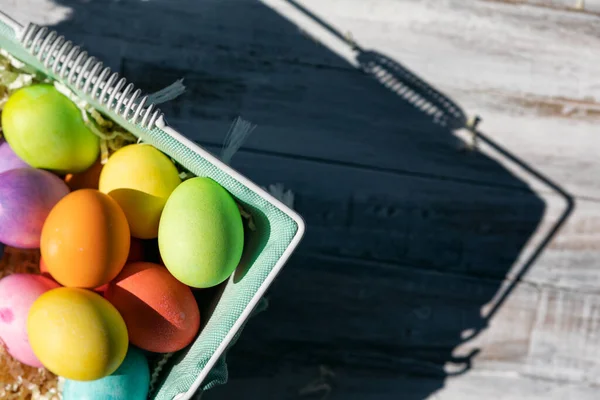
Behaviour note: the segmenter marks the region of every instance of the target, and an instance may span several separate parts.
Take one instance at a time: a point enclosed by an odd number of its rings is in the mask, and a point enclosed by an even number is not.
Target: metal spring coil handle
[[[113,72],[100,61],[93,56],[89,56],[87,52],[79,46],[74,46],[72,41],[67,41],[55,31],[30,23],[19,36],[21,44],[47,68],[71,86],[81,91],[112,111],[134,124],[140,124],[143,128],[152,129],[157,120],[164,115],[154,104],[147,104],[149,96],[145,95],[138,101],[142,93],[140,89],[136,89],[132,83],[127,84],[127,80],[119,77],[119,72]]]

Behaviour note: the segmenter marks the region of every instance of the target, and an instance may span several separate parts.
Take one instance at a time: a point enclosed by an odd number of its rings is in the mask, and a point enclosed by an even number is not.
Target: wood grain
[[[597,177],[600,143],[596,133],[600,115],[599,48],[598,1],[587,0],[585,12],[568,11],[570,0],[537,0],[553,8],[493,1],[364,0],[261,0],[148,1],[2,0],[2,8],[18,18],[52,25],[145,89],[152,91],[183,77],[188,93],[163,107],[171,124],[216,154],[231,122],[238,114],[259,125],[232,165],[261,185],[281,182],[296,194],[296,207],[309,224],[306,238],[269,293],[270,309],[251,321],[229,356],[230,384],[205,394],[208,399],[243,397],[267,399],[336,398],[345,399],[597,399],[598,317],[600,234],[600,188]],[[482,117],[475,151],[470,150],[474,135],[461,127],[474,114]],[[348,36],[359,44],[353,51]]]
[[[410,396],[414,393],[425,395],[423,388],[430,387],[433,393],[429,398],[433,400],[452,400],[456,399],[475,400],[491,398],[501,400],[526,399],[531,400],[545,400],[549,398],[561,400],[580,399],[594,399],[598,388],[567,383],[539,380],[508,373],[479,373],[475,371],[454,379],[448,379],[443,388],[439,386],[437,381],[422,377],[374,374],[368,374],[340,369],[333,369],[334,376],[322,372],[323,367],[316,364],[310,367],[285,369],[269,377],[254,377],[235,380],[224,386],[207,393],[203,398],[208,400],[233,398],[242,393],[260,393],[262,400],[283,400],[300,399],[357,400],[368,399],[383,400],[396,399],[400,392],[404,399],[422,399],[426,397]]]
[[[523,5],[530,6],[546,7],[551,9],[562,10],[585,13],[597,13],[600,9],[600,1],[596,0],[487,0],[492,1],[502,2],[519,6]]]

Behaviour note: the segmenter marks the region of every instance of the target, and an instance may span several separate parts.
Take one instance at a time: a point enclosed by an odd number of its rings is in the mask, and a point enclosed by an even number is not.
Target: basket
[[[210,177],[228,190],[252,217],[256,228],[247,239],[241,263],[227,282],[221,286],[209,311],[202,315],[202,327],[196,340],[189,346],[169,359],[162,369],[162,376],[150,397],[155,400],[191,399],[199,390],[206,390],[227,382],[227,369],[223,354],[232,345],[268,288],[298,245],[306,228],[301,217],[267,192],[168,125],[163,114],[154,104],[147,104],[149,96],[144,96],[123,78],[103,66],[102,62],[53,31],[33,24],[24,27],[0,12],[0,47],[25,64],[65,85],[75,94],[143,141],[154,146],[175,160],[194,175]]]

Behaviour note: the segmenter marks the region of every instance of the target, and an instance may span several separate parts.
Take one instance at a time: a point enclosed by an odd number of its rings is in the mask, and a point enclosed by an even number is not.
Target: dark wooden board
[[[598,19],[593,14],[478,0],[421,1],[307,0],[300,3],[309,10],[303,13],[291,0],[152,0],[148,1],[2,0],[2,8],[18,17],[52,25],[143,88],[152,91],[183,77],[188,93],[162,107],[175,127],[216,154],[234,117],[241,115],[259,126],[233,161],[233,166],[263,186],[280,182],[295,193],[295,207],[308,221],[307,237],[268,293],[270,308],[251,321],[229,356],[230,384],[205,394],[207,399],[249,398],[272,399],[322,398],[339,399],[595,399],[600,367],[598,339],[600,228],[597,127],[599,114]],[[393,71],[393,80],[385,81],[357,69],[357,61],[349,46],[326,29],[333,28],[346,37],[350,31],[365,51],[357,56],[365,63],[370,60]],[[492,140],[471,151],[465,149],[473,138],[456,124],[475,114],[483,116],[480,132]],[[442,120],[423,111],[423,99],[445,104]]]

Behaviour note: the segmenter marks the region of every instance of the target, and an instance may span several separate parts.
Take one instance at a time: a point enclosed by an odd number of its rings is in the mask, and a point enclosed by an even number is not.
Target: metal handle
[[[94,56],[90,56],[87,51],[61,36],[55,31],[31,23],[25,28],[21,27],[19,31],[19,41],[25,50],[56,76],[59,81],[89,96],[120,116],[132,123],[139,123],[145,128],[152,129],[155,123],[163,114],[149,96],[141,96],[141,90],[136,90],[133,84],[128,84],[125,78],[119,79],[119,73],[113,71]],[[169,99],[182,92],[183,85],[179,84],[168,88],[160,97],[164,99]]]

